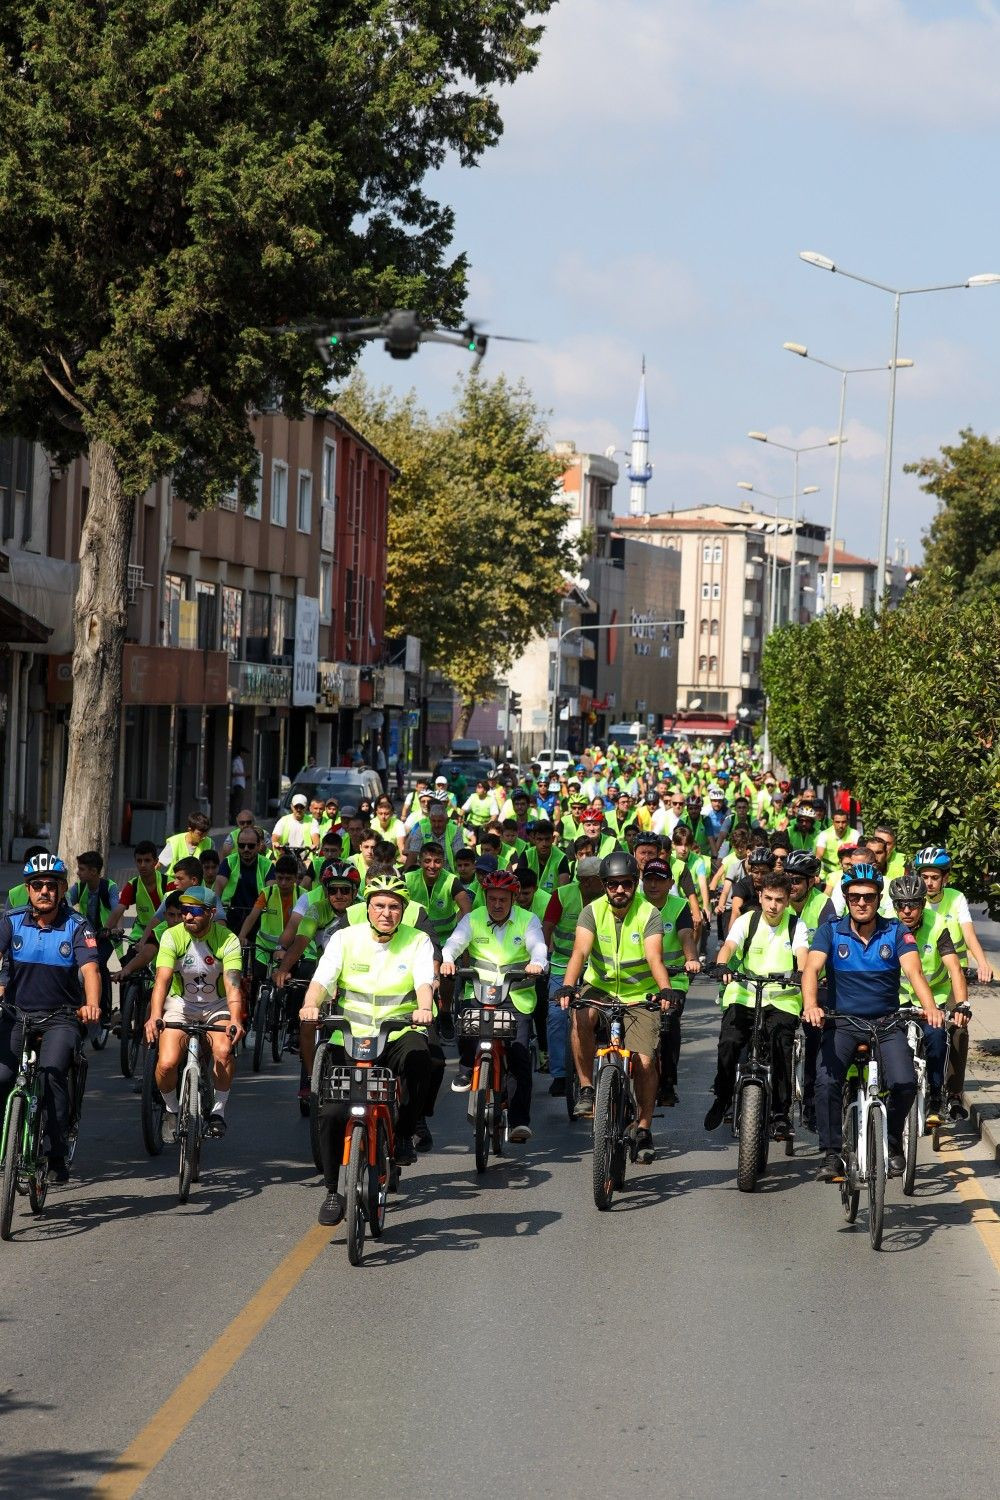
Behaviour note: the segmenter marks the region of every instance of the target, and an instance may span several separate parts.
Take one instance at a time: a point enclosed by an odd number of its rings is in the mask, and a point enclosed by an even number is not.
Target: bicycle
[[[407,1018],[394,1017],[383,1021],[375,1034],[355,1037],[343,1012],[333,1012],[327,1019],[342,1031],[346,1063],[332,1063],[322,1074],[322,1093],[318,1095],[317,1106],[331,1101],[348,1106],[350,1112],[344,1138],[342,1166],[347,1170],[345,1192],[348,1259],[356,1267],[362,1263],[366,1230],[370,1228],[373,1239],[381,1237],[384,1227],[388,1194],[398,1186],[400,1168],[393,1163],[400,1084],[390,1068],[376,1066],[391,1033],[407,1027]]]
[[[873,1250],[882,1247],[885,1191],[888,1172],[888,1135],[887,1112],[880,1081],[880,1043],[903,1023],[898,1015],[879,1027],[862,1017],[839,1015],[827,1020],[826,1025],[841,1023],[858,1038],[854,1060],[843,1090],[842,1111],[844,1179],[840,1186],[843,1213],[848,1223],[854,1223],[859,1209],[861,1190],[867,1184],[869,1203],[869,1235]]]
[[[801,1024],[796,1031],[793,1044],[792,1067],[792,1118],[800,1127],[804,1125],[805,1109],[805,1036]]]
[[[476,1171],[482,1175],[486,1170],[491,1149],[496,1157],[502,1155],[508,1132],[507,1107],[508,1045],[516,1039],[519,1014],[510,1002],[511,989],[534,985],[535,976],[518,969],[484,980],[478,968],[464,968],[455,971],[456,1020],[459,1037],[477,1041],[468,1102],[468,1117],[474,1124],[475,1157]],[[460,1001],[461,986],[471,984],[475,1003],[462,1005]]]
[[[269,977],[259,985],[253,1021],[254,1040],[252,1055],[252,1072],[260,1072],[266,1041],[270,1041],[271,1056],[274,1063],[279,1065],[288,1046],[292,1031],[299,1023],[290,1016],[290,1000],[293,995],[306,993],[309,981],[304,979],[290,979],[284,988],[277,988]]]
[[[0,1239],[10,1241],[16,1194],[27,1194],[32,1214],[37,1216],[43,1211],[48,1189],[48,1161],[44,1149],[47,1115],[44,1097],[45,1079],[38,1065],[38,1051],[43,1031],[54,1022],[79,1021],[77,1010],[61,1010],[46,1016],[33,1015],[9,1006],[2,1006],[5,1013],[20,1021],[22,1028],[21,1057],[17,1075],[6,1103],[0,1149]],[[88,1066],[83,1051],[83,1029],[68,1071],[69,1115],[65,1161],[70,1165],[75,1154]]]
[[[771,1044],[764,1039],[763,1014],[763,991],[770,984],[787,989],[798,988],[802,980],[797,972],[772,973],[760,975],[728,969],[738,981],[754,991],[754,1014],[753,1025],[745,1056],[737,1064],[732,1109],[732,1128],[734,1137],[738,1140],[737,1187],[740,1192],[754,1192],[759,1179],[766,1173],[772,1130],[772,1073],[770,1060]],[[784,1139],[786,1156],[794,1156],[794,1133],[791,1127]]]
[[[905,1164],[902,1182],[903,1193],[909,1197],[914,1192],[918,1139],[928,1133],[930,1086],[925,1051],[925,1035],[918,1021],[918,1013],[910,1014],[905,1008],[901,1013],[907,1027],[907,1039],[914,1056],[914,1064],[917,1080],[917,1093],[904,1124],[902,1146]],[[945,1025],[946,1040],[943,1077],[948,1079],[952,1039],[953,1025],[949,1023]],[[932,1151],[940,1151],[942,1122],[940,1118],[930,1130]],[[973,1013],[967,1002],[954,1008],[969,1017]]]
[[[212,1032],[236,1036],[236,1027],[229,1025],[182,1022],[165,1022],[160,1020],[157,1030],[179,1030],[188,1034],[188,1046],[178,1082],[178,1102],[177,1140],[179,1145],[178,1201],[183,1204],[187,1203],[192,1183],[199,1180],[201,1142],[215,1102],[215,1093],[213,1077],[214,1057],[210,1046],[202,1044],[202,1039]],[[162,1150],[162,1098],[160,1104],[160,1146]]]
[[[91,1046],[96,1051],[101,1051],[105,1048],[112,1033],[111,1016],[112,1009],[110,976],[105,960],[99,960],[101,981],[100,1020],[92,1026],[90,1033]],[[98,946],[104,942],[111,942],[117,952],[121,937],[120,931],[103,928],[97,928],[94,933]]]
[[[601,1211],[609,1210],[615,1190],[623,1190],[628,1160],[637,1161],[636,1133],[633,1127],[638,1114],[633,1078],[633,1053],[624,1046],[624,1019],[629,1012],[638,1008],[661,1011],[659,999],[651,998],[628,1005],[619,997],[570,999],[570,1009],[599,1011],[599,1024],[607,1033],[607,1046],[598,1046],[595,1054],[594,1073],[595,1101],[593,1127],[593,1194],[596,1207]]]
[[[120,1005],[119,1039],[120,1043],[120,1069],[124,1077],[132,1078],[135,1073],[141,1049],[144,1044],[144,1028],[148,1017],[153,978],[152,971],[148,967],[130,976],[123,986]]]

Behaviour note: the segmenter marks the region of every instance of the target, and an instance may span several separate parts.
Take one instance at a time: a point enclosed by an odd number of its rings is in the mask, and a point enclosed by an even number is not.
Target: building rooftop
[[[647,530],[678,531],[716,531],[732,533],[733,528],[721,522],[706,518],[690,517],[668,512],[635,516],[618,516],[613,518],[613,526],[615,530],[639,531]]]
[[[852,567],[875,570],[877,565],[874,561],[848,552],[836,546],[833,555],[834,567]],[[828,560],[828,550],[825,546],[818,560],[821,565],[825,565]]]

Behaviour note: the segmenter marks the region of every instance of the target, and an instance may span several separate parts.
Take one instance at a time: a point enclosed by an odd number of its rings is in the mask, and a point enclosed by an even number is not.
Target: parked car
[[[460,738],[452,741],[450,757],[454,759],[469,760],[483,759],[481,742],[477,739],[465,738]]]
[[[542,772],[547,774],[554,769],[557,774],[564,775],[575,762],[575,758],[567,750],[559,748],[554,751],[550,749],[544,749],[532,760],[540,765]]]
[[[440,775],[447,778],[450,790],[454,790],[455,780],[459,777],[464,778],[468,794],[472,794],[477,780],[486,778],[495,768],[495,762],[489,757],[473,759],[458,759],[450,757],[439,762],[432,773],[435,778]]]
[[[297,778],[281,798],[279,805],[279,816],[289,812],[292,796],[301,793],[311,800],[316,797],[327,798],[333,796],[337,798],[341,806],[356,805],[365,798],[373,800],[381,795],[382,787],[378,773],[371,768],[324,767],[316,766]]]

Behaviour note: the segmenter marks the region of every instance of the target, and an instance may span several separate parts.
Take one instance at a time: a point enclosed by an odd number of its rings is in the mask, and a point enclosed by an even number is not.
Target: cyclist
[[[732,882],[728,933],[742,914],[760,908],[760,892],[764,879],[775,872],[775,857],[770,847],[765,844],[757,847],[752,847],[744,862],[746,874],[737,876]]]
[[[681,1045],[681,1018],[691,976],[700,972],[693,923],[688,900],[682,895],[671,893],[673,874],[669,860],[658,858],[649,861],[641,869],[642,893],[660,914],[663,922],[663,963],[668,968],[684,963],[686,973],[671,977],[671,984],[678,998],[662,1022],[659,1049],[659,1065],[660,1073],[657,1102],[673,1108],[678,1102],[676,1090],[678,1065]]]
[[[253,910],[258,899],[270,880],[275,866],[261,845],[256,830],[251,826],[238,828],[235,853],[221,861],[215,884],[216,897],[226,911],[226,919],[231,930],[238,933]]]
[[[893,879],[890,885],[890,895],[900,921],[912,933],[917,945],[923,972],[939,1008],[945,1009],[952,1000],[957,1007],[967,1001],[966,977],[945,918],[928,907],[926,883],[916,872]],[[927,1122],[931,1127],[940,1123],[945,1080],[944,1073],[949,1028],[932,1028],[922,1023],[929,1090]],[[901,983],[903,1004],[916,1004],[912,989],[905,977]],[[968,1018],[964,1011],[957,1011],[950,1019],[954,1028],[966,1029]]]
[[[432,1113],[440,1071],[425,1034],[413,1030],[410,1022],[429,1027],[433,1019],[434,952],[430,939],[416,928],[401,925],[407,896],[401,877],[372,875],[365,894],[367,922],[348,926],[330,936],[300,1009],[300,1022],[312,1028],[319,1019],[319,1006],[336,993],[353,1035],[371,1035],[385,1020],[400,1019],[400,1030],[391,1032],[379,1062],[405,1083],[399,1107],[395,1160],[401,1166],[417,1160],[411,1139],[417,1120]],[[329,1226],[340,1224],[345,1212],[344,1196],[338,1191],[345,1125],[351,1106],[321,1101],[319,1108],[319,1137],[327,1195],[319,1211],[319,1223]],[[330,1042],[335,1060],[344,1061],[343,1033],[334,1030]]]
[[[128,909],[135,906],[135,920],[127,936],[129,942],[136,945],[141,939],[144,931],[166,894],[165,874],[157,861],[157,850],[155,844],[148,840],[137,843],[133,850],[136,872],[121,890],[118,902],[109,915],[107,925],[112,931],[118,928]]]
[[[815,885],[820,863],[818,857],[803,850],[792,852],[786,859],[785,870],[790,886],[790,906],[803,923],[810,943],[822,921],[835,919],[837,914],[824,888]],[[811,1131],[815,1131],[815,1078],[821,1032],[816,1027],[804,1027],[803,1124]],[[821,1008],[825,1002],[825,984],[820,983],[819,1002]]]
[[[98,851],[90,850],[77,857],[77,880],[70,888],[67,896],[68,904],[85,916],[97,938],[97,955],[101,978],[101,1001],[102,1017],[107,1024],[111,1016],[111,974],[108,966],[110,958],[115,952],[115,941],[107,935],[112,925],[111,916],[121,903],[117,883],[102,877],[103,859]]]
[[[993,980],[993,971],[985,956],[974,929],[968,903],[961,891],[946,884],[951,868],[951,855],[942,846],[929,846],[917,852],[913,864],[914,871],[922,876],[926,887],[928,904],[931,910],[945,919],[960,961],[964,966],[970,953],[975,961],[979,983],[988,984]]]
[[[511,870],[499,870],[482,878],[486,904],[461,919],[442,950],[441,977],[454,975],[457,958],[467,951],[470,966],[501,973],[522,968],[530,975],[545,974],[549,962],[541,924],[534,913],[515,905],[520,882]],[[531,1138],[530,1117],[532,1082],[529,1046],[532,1016],[537,999],[534,983],[511,992],[511,1000],[518,1014],[516,1039],[510,1043],[508,1054],[510,1080],[513,1086],[508,1101],[509,1140],[522,1144]],[[471,1084],[471,1068],[476,1042],[459,1041],[460,1070],[452,1087],[454,1092],[467,1092]]]
[[[241,951],[238,937],[216,920],[215,896],[206,886],[194,885],[181,892],[182,925],[165,929],[156,955],[156,971],[145,1035],[150,1047],[159,1044],[156,1066],[156,1083],[164,1102],[163,1141],[168,1144],[176,1139],[178,1106],[176,1087],[179,1065],[189,1040],[183,1031],[157,1029],[159,1021],[213,1024],[228,1020],[229,1030],[207,1033],[214,1060],[215,1104],[205,1132],[218,1139],[226,1134],[225,1111],[235,1070],[234,1046],[242,1035]]]
[[[859,836],[859,830],[850,826],[846,810],[834,807],[830,824],[819,833],[812,851],[820,861],[825,882],[838,875],[840,867],[839,850],[843,843],[856,843]]]
[[[878,911],[883,885],[882,874],[873,864],[857,864],[841,879],[848,914],[835,920],[822,921],[811,943],[803,971],[803,1018],[809,1026],[822,1026],[827,1013],[860,1016],[875,1022],[887,1020],[899,1012],[901,976],[908,980],[930,1027],[941,1027],[942,1017],[922,971],[915,938],[898,920],[882,917]],[[857,1038],[850,1030],[833,1027],[822,1032],[816,1082],[817,1133],[823,1158],[816,1177],[823,1182],[843,1181],[842,1142],[842,1090],[846,1073],[856,1051]],[[903,1030],[889,1031],[881,1040],[882,1077],[888,1089],[889,1175],[901,1175],[905,1166],[901,1148],[903,1126],[917,1090],[912,1054]],[[825,967],[827,978],[827,1005],[821,1010],[818,1001],[818,978]]]
[[[564,853],[554,845],[555,829],[551,823],[539,821],[529,827],[529,845],[519,862],[522,867],[526,865],[534,871],[538,888],[550,894],[556,887],[567,884],[570,879],[569,861]]]
[[[784,874],[773,870],[763,878],[759,894],[760,908],[742,915],[731,927],[716,961],[727,971],[735,954],[737,959],[721,999],[723,1009],[713,1090],[715,1098],[704,1119],[705,1130],[715,1130],[722,1122],[732,1102],[738,1060],[752,1033],[756,997],[742,977],[768,973],[790,973],[803,968],[808,950],[808,938],[805,926],[790,907],[790,882]],[[769,984],[762,996],[762,1019],[771,1054],[774,1139],[784,1140],[791,1132],[792,1050],[802,1008],[801,991]]]
[[[66,900],[68,873],[63,860],[44,851],[29,859],[22,870],[29,903],[0,916],[0,956],[5,964],[3,998],[23,1013],[40,1016],[74,1010],[81,1021],[93,1024],[100,1020],[101,992],[97,940],[87,918],[72,909]],[[44,1143],[53,1180],[64,1183],[68,1178],[65,1136],[69,1123],[68,1072],[81,1035],[79,1024],[68,1017],[45,1027],[39,1050],[39,1066],[44,1076],[48,1140]],[[0,1014],[0,1110],[4,1105],[19,1068],[23,1041],[22,1022],[6,1012]]]
[[[249,810],[242,810],[237,816],[234,826],[226,836],[223,842],[221,852],[224,858],[237,852],[238,839],[241,831],[255,828],[255,818],[253,812]]]
[[[156,957],[163,931],[180,923],[182,911],[178,892],[170,892],[164,899],[165,917],[164,922],[156,925],[150,941],[137,947],[123,966],[111,976],[113,983],[121,985],[129,978],[152,964]]]
[[[557,997],[565,1009],[582,975],[589,992],[621,998],[627,1006],[637,1005],[654,988],[665,1012],[674,997],[662,958],[663,920],[656,908],[638,892],[639,868],[633,856],[617,851],[601,860],[600,875],[605,894],[583,909],[577,925],[573,950],[566,968],[565,985]],[[635,1055],[635,1086],[638,1113],[636,1151],[646,1163],[653,1159],[654,1150],[651,1127],[658,1082],[659,1018],[643,1007],[625,1015],[625,1044]],[[595,1095],[592,1083],[598,1013],[592,1010],[576,1010],[571,1041],[581,1091],[575,1114],[581,1119],[593,1115]]]
[[[166,870],[168,878],[172,878],[178,861],[182,859],[199,856],[206,850],[212,849],[212,842],[208,835],[209,822],[207,817],[198,810],[192,810],[188,816],[186,830],[175,834],[168,838],[164,847],[160,852],[158,862]]]
[[[483,830],[489,822],[499,816],[499,806],[497,797],[489,788],[487,780],[481,777],[475,784],[475,790],[463,803],[461,810],[465,824],[478,832]]]
[[[547,1032],[550,1072],[552,1076],[549,1091],[551,1096],[564,1097],[566,1092],[568,1014],[555,999],[556,994],[563,986],[566,967],[573,949],[577,922],[583,906],[598,898],[603,892],[600,876],[600,861],[589,855],[577,861],[574,879],[551,894],[543,918],[543,932],[549,951],[548,1007]]]
[[[277,819],[271,834],[271,847],[274,854],[279,855],[288,850],[294,851],[302,849],[308,852],[319,847],[320,839],[319,825],[306,819],[308,800],[304,794],[297,793],[291,797],[290,812]]]
[[[384,792],[375,801],[375,815],[371,825],[372,831],[384,839],[396,845],[400,860],[405,856],[406,832],[404,824],[396,815],[392,799]]]

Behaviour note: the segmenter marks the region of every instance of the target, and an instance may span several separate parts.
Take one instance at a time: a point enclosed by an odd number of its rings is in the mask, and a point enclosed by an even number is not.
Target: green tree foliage
[[[488,383],[472,375],[461,385],[454,409],[435,420],[417,406],[414,394],[395,402],[387,391],[374,392],[358,376],[337,395],[336,405],[401,471],[391,490],[387,606],[391,629],[420,636],[427,662],[442,672],[461,694],[466,724],[476,701],[489,693],[516,657],[555,614],[564,574],[577,566],[577,551],[566,533],[565,509],[553,501],[554,483],[563,466],[549,453],[543,420],[523,384],[512,385],[502,377]]]
[[[920,587],[940,588],[950,592],[995,595],[1000,588],[1000,444],[964,428],[957,444],[942,446],[940,458],[926,458],[905,466],[906,471],[920,476],[923,490],[937,499],[939,507],[924,538],[924,579]]]
[[[953,854],[956,883],[973,899],[989,901],[992,913],[1000,913],[1000,600],[938,597],[919,588],[898,609],[876,617],[839,611],[808,625],[775,632],[766,643],[763,668],[771,749],[794,775],[844,782],[860,796],[868,825],[885,818],[896,828],[900,849],[911,852],[930,841],[944,843]]]
[[[534,66],[541,31],[529,19],[548,10],[552,0],[471,0],[443,7],[435,0],[369,0],[361,5],[332,0],[61,0],[5,0],[0,10],[0,211],[7,229],[0,241],[0,427],[42,440],[56,457],[90,456],[90,499],[81,552],[64,848],[105,847],[111,820],[106,765],[116,763],[127,560],[135,503],[156,476],[172,470],[175,492],[194,505],[215,503],[237,477],[248,485],[253,459],[246,413],[277,395],[291,416],[322,394],[325,376],[310,338],[268,332],[277,324],[405,306],[453,317],[464,299],[465,260],[451,255],[452,213],[424,190],[425,178],[451,154],[471,166],[501,133],[500,115],[490,91]]]

